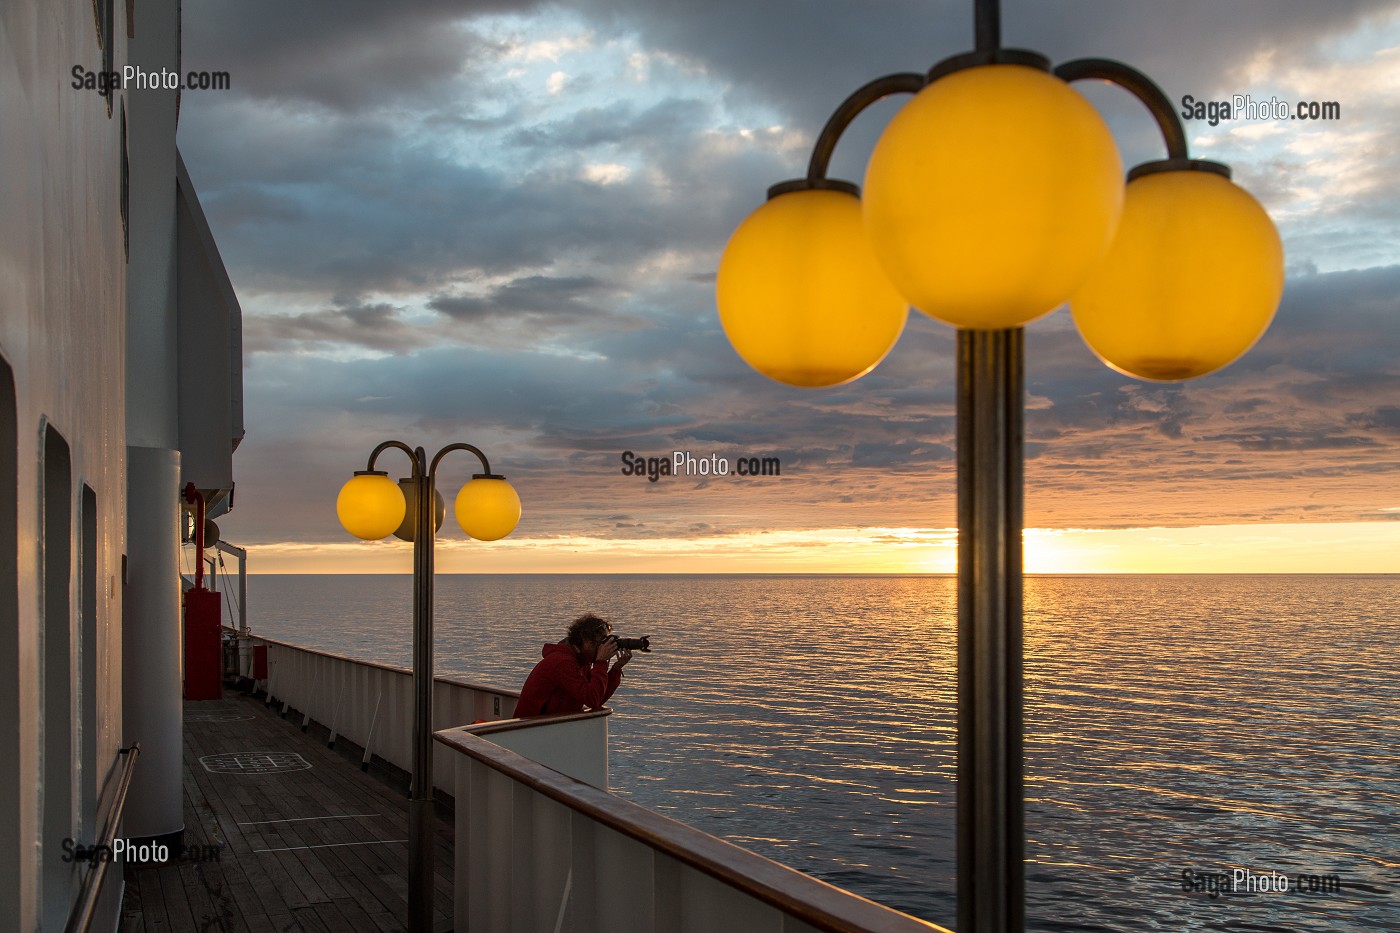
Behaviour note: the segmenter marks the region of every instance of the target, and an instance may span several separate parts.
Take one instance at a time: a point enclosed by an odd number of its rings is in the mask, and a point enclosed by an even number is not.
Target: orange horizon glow
[[[482,543],[445,536],[437,540],[434,565],[439,573],[700,573],[947,574],[956,573],[956,529],[837,528],[647,540],[577,537],[525,538]],[[1023,538],[1026,574],[1177,573],[1400,573],[1400,522],[1234,525],[1170,528],[1104,529],[1027,529]],[[250,573],[300,573],[411,574],[412,545],[393,539],[389,542],[248,543]]]

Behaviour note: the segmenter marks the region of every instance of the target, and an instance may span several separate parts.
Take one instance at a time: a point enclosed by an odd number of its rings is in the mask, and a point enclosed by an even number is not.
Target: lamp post
[[[957,860],[958,928],[962,933],[1017,933],[1024,928],[1024,848],[1022,584],[1024,371],[1023,327],[1068,302],[1084,342],[1110,367],[1143,380],[1178,381],[1216,371],[1244,353],[1263,334],[1277,307],[1283,283],[1282,247],[1271,220],[1254,199],[1232,183],[1226,165],[1188,158],[1185,135],[1168,98],[1150,79],[1125,64],[1085,58],[1055,67],[1039,53],[1001,48],[998,0],[974,0],[976,50],[940,62],[927,74],[892,74],[862,86],[837,108],[816,140],[806,178],[780,183],[734,233],[721,259],[715,288],[722,326],[737,352],[758,371],[786,384],[815,387],[844,383],[871,371],[895,344],[910,306],[957,328],[958,640]],[[1164,136],[1168,158],[1134,167],[1124,184],[1116,144],[1096,111],[1067,85],[1078,80],[1108,80],[1133,94],[1149,109]],[[892,94],[914,94],[885,129],[869,161],[863,199],[858,185],[825,177],[840,133],[868,106]]]
[[[441,500],[435,489],[436,470],[443,456],[454,450],[467,450],[479,458],[484,472],[473,475],[457,494],[454,511],[461,527],[472,538],[487,541],[502,539],[516,527],[521,513],[519,497],[503,476],[492,473],[485,454],[471,444],[455,443],[442,448],[429,463],[423,447],[414,449],[399,441],[384,441],[371,452],[366,469],[358,472],[342,487],[337,500],[337,514],[345,529],[360,539],[375,540],[394,534],[414,541],[414,629],[413,674],[415,709],[409,836],[408,930],[430,932],[432,920],[433,836],[432,718],[433,664],[433,584],[435,531],[442,520],[435,507]],[[405,451],[412,463],[411,477],[396,484],[374,466],[379,454],[390,447]],[[406,519],[410,500],[415,511]]]

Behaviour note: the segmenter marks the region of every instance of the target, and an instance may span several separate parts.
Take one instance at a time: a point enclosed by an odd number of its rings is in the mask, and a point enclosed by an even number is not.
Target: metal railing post
[[[345,690],[350,676],[341,676],[340,681],[340,688],[333,706],[328,741],[328,747],[333,749],[338,735],[338,728],[341,719]]]
[[[312,719],[311,706],[319,704],[319,697],[317,693],[317,686],[323,678],[323,664],[318,660],[310,662],[316,667],[310,680],[311,686],[303,706],[303,719],[301,725],[301,731],[306,734]]]
[[[361,767],[362,771],[367,771],[372,758],[372,741],[383,697],[383,685],[382,678],[377,695],[374,710],[365,740],[364,751]]]

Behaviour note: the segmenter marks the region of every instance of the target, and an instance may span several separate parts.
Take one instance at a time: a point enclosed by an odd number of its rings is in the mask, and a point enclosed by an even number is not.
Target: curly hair
[[[592,612],[588,612],[575,619],[568,628],[566,639],[569,643],[580,648],[585,639],[600,640],[612,631],[612,624],[607,620],[596,615]]]

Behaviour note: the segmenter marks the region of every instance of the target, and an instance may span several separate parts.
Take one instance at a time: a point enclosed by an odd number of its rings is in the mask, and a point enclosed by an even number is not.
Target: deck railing
[[[942,928],[859,897],[616,796],[502,746],[527,742],[536,721],[542,730],[576,727],[572,716],[553,721],[519,720],[514,729],[466,727],[438,731],[434,738],[454,753],[437,757],[456,761],[456,859],[454,871],[455,929],[507,933],[568,930],[583,933],[708,933],[718,930],[751,933],[928,933]],[[492,853],[490,858],[472,857],[470,853]]]
[[[603,790],[608,790],[608,718],[612,711],[605,708],[581,713],[516,719],[460,726],[457,731],[483,737],[506,749],[577,780]]]
[[[267,692],[267,702],[281,704],[284,714],[292,708],[301,713],[303,730],[314,720],[328,728],[332,746],[341,737],[364,749],[362,767],[367,767],[375,755],[405,771],[412,771],[412,730],[415,704],[411,669],[358,660],[258,636],[248,636],[253,647],[266,646],[266,678],[257,683]],[[436,677],[434,687],[434,729],[513,717],[518,692],[487,687],[450,677]],[[451,761],[434,761],[434,786],[450,795],[454,781]],[[256,672],[248,668],[243,673],[251,678]]]
[[[949,933],[945,929],[859,897],[607,792],[608,709],[566,716],[511,720],[519,694],[440,676],[435,683],[435,787],[455,797],[454,909],[456,929],[514,933],[567,930],[583,933],[703,933],[724,929],[754,933]],[[253,635],[251,645],[265,648],[267,701],[301,713],[303,729],[313,720],[329,727],[331,743],[341,736],[395,765],[410,770],[413,711],[412,675],[408,669],[361,661]]]

